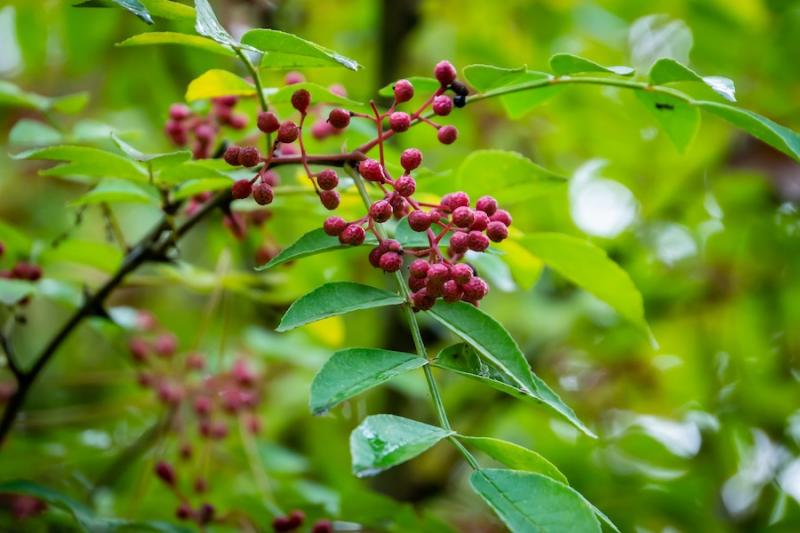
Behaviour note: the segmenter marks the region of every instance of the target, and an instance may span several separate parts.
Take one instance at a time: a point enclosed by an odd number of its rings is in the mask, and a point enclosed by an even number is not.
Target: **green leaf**
[[[238,76],[228,71],[219,69],[211,69],[189,83],[186,91],[185,98],[187,102],[203,99],[207,99],[229,95],[244,96],[248,96],[256,94],[256,90],[250,83]]]
[[[257,270],[265,270],[273,268],[284,263],[305,257],[349,247],[342,245],[336,237],[332,237],[326,234],[322,228],[318,228],[307,233],[302,236],[296,241],[285,248],[277,255],[267,263],[257,268]],[[365,241],[366,244],[377,244],[374,236],[368,235]]]
[[[576,55],[565,53],[561,53],[551,56],[550,61],[551,68],[556,75],[566,75],[591,72],[598,72],[614,74],[622,76],[630,76],[634,74],[635,70],[627,66],[615,66],[605,67],[591,60]]]
[[[232,183],[231,179],[226,177],[222,178],[215,178],[195,179],[187,181],[180,185],[171,198],[177,200],[186,199],[198,194],[209,191],[210,192],[224,190],[231,187]]]
[[[241,40],[243,44],[249,45],[265,53],[261,65],[268,68],[291,67],[318,67],[322,66],[335,67],[342,67],[355,71],[362,67],[356,61],[341,55],[331,50],[292,34],[270,29],[253,29],[244,34]]]
[[[315,377],[311,385],[310,404],[311,411],[316,415],[324,413],[340,403],[365,391],[386,382],[398,375],[425,365],[427,360],[414,354],[371,348],[351,348],[336,352],[323,366]]]
[[[428,248],[430,244],[428,239],[427,232],[417,232],[412,229],[408,222],[408,218],[406,216],[396,224],[394,238],[400,243],[403,248]],[[441,247],[445,247],[449,245],[451,233],[447,233],[439,243]],[[433,229],[436,230],[435,226]]]
[[[156,531],[167,533],[189,532],[187,529],[164,522],[156,521],[132,521],[115,518],[97,517],[92,510],[81,503],[61,493],[47,487],[23,480],[12,480],[0,483],[0,493],[9,494],[26,495],[40,499],[52,506],[63,510],[70,514],[82,530],[94,533],[102,533],[121,530],[128,531]]]
[[[657,85],[666,84],[674,82],[699,82],[707,85],[721,96],[726,99],[732,102],[736,102],[735,93],[735,86],[732,80],[728,78],[715,76],[702,77],[689,67],[671,58],[662,58],[657,61],[650,70],[649,76],[652,83]]]
[[[353,472],[357,477],[371,476],[416,457],[443,439],[453,434],[451,431],[394,415],[375,415],[367,417],[350,435],[350,446]]]
[[[96,7],[109,7],[112,2],[133,14],[148,24],[153,24],[153,20],[145,6],[138,0],[88,0],[74,6],[75,7],[89,8]]]
[[[31,147],[32,146],[44,146],[56,144],[63,142],[63,137],[61,133],[51,126],[39,121],[30,119],[21,119],[15,123],[9,134],[9,144],[19,146]]]
[[[522,470],[541,474],[568,486],[568,480],[558,468],[538,453],[516,444],[496,438],[463,436],[459,435],[458,439],[483,452],[497,461],[514,470]]]
[[[72,205],[80,205],[106,203],[154,203],[158,204],[160,200],[157,192],[153,189],[149,189],[147,185],[134,183],[128,181],[115,179],[104,179],[94,188],[71,202]]]
[[[790,129],[780,125],[765,117],[753,112],[722,103],[707,101],[696,101],[695,104],[701,108],[723,118],[757,138],[790,156],[800,163],[800,134]]]
[[[684,152],[696,135],[700,124],[700,114],[697,108],[682,99],[671,95],[649,91],[635,91],[636,96],[656,119],[661,127],[679,151]]]
[[[47,263],[60,262],[58,261],[71,262],[91,266],[105,272],[111,273],[117,270],[123,259],[123,254],[119,247],[109,243],[76,239],[69,239],[59,243],[57,247],[46,250],[42,255],[43,261]]]
[[[642,296],[627,273],[617,264],[608,257],[605,251],[586,240],[567,235],[554,233],[536,233],[522,238],[518,241],[551,268],[563,276],[608,304],[622,316],[645,331],[649,331],[645,318]]]
[[[498,469],[482,469],[471,473],[470,482],[472,487],[496,513],[512,532],[558,533],[565,532],[577,533],[590,532],[600,533],[601,529],[593,511],[579,493],[567,486],[537,473]]]
[[[11,157],[16,159],[64,161],[66,162],[41,172],[42,175],[59,176],[83,176],[97,178],[112,177],[134,181],[144,182],[148,180],[148,174],[140,165],[118,154],[91,147],[72,145],[61,145],[24,151]]]
[[[539,279],[544,266],[543,262],[513,239],[506,239],[505,241],[493,245],[497,251],[501,253],[500,257],[507,265],[516,284],[524,290],[528,290],[532,288]]]
[[[195,0],[195,9],[196,13],[195,28],[198,34],[206,36],[223,45],[232,47],[239,43],[226,31],[217,18],[208,0]]]
[[[162,153],[143,153],[120,138],[116,133],[112,133],[111,136],[116,145],[130,158],[140,162],[148,163],[154,172],[167,168],[175,166],[188,161],[192,158],[192,153],[188,150],[184,150]]]
[[[135,35],[119,43],[115,46],[135,46],[158,45],[179,45],[186,46],[201,50],[226,56],[234,56],[235,54],[229,47],[223,46],[211,39],[202,36],[171,32],[150,32]]]
[[[496,67],[487,65],[471,65],[464,68],[464,74],[467,81],[482,93],[489,93],[494,89],[502,89],[507,90],[533,83],[542,85],[533,90],[524,90],[503,95],[499,97],[501,103],[510,117],[514,119],[521,118],[530,111],[562,90],[564,86],[558,85],[548,85],[553,76],[547,73],[527,70],[525,66],[512,69]]]
[[[517,384],[501,367],[488,358],[481,357],[482,353],[472,346],[465,343],[459,343],[447,347],[440,352],[432,363],[435,366],[479,381],[495,389],[515,397],[519,399],[543,403],[556,411],[588,436],[596,438],[595,434],[581,422],[572,409],[568,406],[538,376],[532,373],[532,379],[535,385],[535,390],[524,389]]]
[[[7,305],[11,305],[15,304],[24,298],[36,292],[36,287],[32,282],[13,279],[0,278],[0,303]]]
[[[139,0],[152,16],[159,17],[171,20],[180,20],[189,21],[194,20],[196,16],[195,11],[192,7],[182,4],[176,1],[168,0]]]
[[[88,102],[88,93],[84,92],[77,93],[60,97],[47,97],[34,93],[25,91],[16,85],[8,81],[0,80],[0,106],[5,106],[29,108],[43,112],[54,110],[67,114],[79,112]]]
[[[165,184],[176,185],[182,184],[191,180],[222,179],[227,179],[230,185],[231,178],[215,168],[213,160],[190,160],[177,165],[167,167],[160,171],[157,177],[157,181]]]
[[[462,190],[475,199],[490,192],[501,205],[511,205],[529,200],[556,190],[563,190],[568,180],[536,164],[518,152],[499,150],[479,150],[471,153],[463,160],[457,171],[458,189]]]
[[[293,93],[300,89],[306,89],[310,94],[312,104],[322,103],[352,107],[365,107],[365,104],[350,99],[336,94],[326,87],[310,82],[302,82],[283,87],[268,96],[269,102],[274,104],[281,103],[287,103],[291,101],[291,97]]]
[[[332,316],[340,315],[357,310],[403,304],[404,299],[396,294],[370,286],[349,282],[332,282],[322,286],[301,297],[292,304],[284,315],[276,330],[282,332]]]

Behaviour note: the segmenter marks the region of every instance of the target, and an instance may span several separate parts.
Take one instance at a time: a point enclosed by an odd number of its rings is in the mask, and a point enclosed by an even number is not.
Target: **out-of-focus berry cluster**
[[[177,103],[171,106],[169,112],[169,118],[165,125],[165,132],[174,144],[178,146],[190,146],[195,159],[203,159],[211,157],[214,144],[222,127],[229,127],[235,130],[241,130],[245,128],[248,122],[247,116],[233,111],[239,99],[234,96],[225,96],[213,99],[211,107],[207,115],[203,116],[199,115],[186,105]]]

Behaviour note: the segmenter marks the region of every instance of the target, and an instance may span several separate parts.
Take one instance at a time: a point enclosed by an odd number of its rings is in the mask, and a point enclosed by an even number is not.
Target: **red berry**
[[[216,421],[211,424],[209,433],[212,438],[218,440],[224,439],[228,434],[229,431],[228,426],[224,421]]]
[[[483,298],[488,292],[489,288],[485,281],[479,277],[475,276],[466,283],[462,285],[464,299],[477,301]]]
[[[212,99],[213,103],[225,107],[234,107],[238,101],[238,97],[234,95],[227,95]]]
[[[414,88],[411,82],[405,79],[401,79],[394,84],[393,89],[395,99],[397,103],[403,103],[409,101],[413,97],[414,93]]]
[[[402,176],[395,181],[394,186],[395,190],[401,195],[405,197],[408,197],[414,194],[416,187],[416,183],[414,179],[410,176]]]
[[[239,157],[239,163],[243,166],[248,167],[253,167],[257,165],[260,161],[261,157],[259,152],[257,148],[251,146],[240,148]]]
[[[331,169],[325,169],[319,173],[317,177],[317,182],[318,186],[324,190],[331,190],[335,188],[339,183],[339,179],[335,171]]]
[[[464,263],[460,263],[455,265],[451,268],[451,274],[453,279],[459,284],[464,284],[468,282],[473,276],[473,272],[472,268],[468,265]]]
[[[417,232],[423,232],[428,230],[431,226],[433,221],[432,220],[428,213],[420,210],[416,210],[411,212],[408,216],[408,222],[411,229]]]
[[[154,343],[154,349],[157,354],[162,357],[168,357],[174,354],[177,348],[178,343],[177,339],[173,334],[166,333],[157,337]]]
[[[199,493],[205,493],[208,489],[208,484],[205,478],[199,477],[194,480],[193,487],[194,492]]]
[[[198,519],[200,524],[203,525],[210,523],[213,519],[215,510],[213,506],[208,503],[204,503],[200,508],[198,514]]]
[[[445,116],[449,115],[451,111],[453,106],[453,102],[449,96],[445,95],[439,95],[434,98],[432,105],[433,112],[437,115],[441,116]]]
[[[399,111],[392,113],[389,117],[389,124],[392,130],[399,132],[403,132],[408,130],[411,123],[411,119],[408,113]]]
[[[272,133],[278,130],[280,126],[279,120],[276,114],[270,111],[263,111],[258,114],[257,121],[257,126],[259,130],[265,133]]]
[[[427,289],[423,288],[413,293],[411,297],[414,308],[418,310],[426,310],[430,309],[434,306],[435,302],[435,297],[429,295]]]
[[[213,406],[212,402],[210,398],[206,396],[196,396],[194,403],[194,410],[196,414],[200,416],[204,416],[208,415],[211,411]]]
[[[456,79],[457,75],[456,68],[449,62],[445,60],[438,62],[434,69],[434,75],[442,86],[448,86]]]
[[[474,216],[473,212],[469,207],[465,206],[461,206],[456,208],[453,212],[451,217],[453,222],[456,226],[464,228],[470,226],[474,220]]]
[[[177,509],[175,514],[177,519],[182,520],[186,520],[190,518],[193,512],[191,506],[186,502],[182,502]]]
[[[351,245],[359,245],[364,242],[366,235],[364,230],[359,224],[349,224],[339,235],[339,239],[342,244]]]
[[[408,285],[412,292],[418,291],[426,286],[426,282],[425,278],[410,277],[408,281]]]
[[[318,121],[313,124],[311,129],[311,133],[312,137],[318,140],[322,140],[333,134],[339,132],[331,124],[326,121]]]
[[[337,208],[340,203],[340,196],[338,192],[334,190],[323,190],[319,192],[319,197],[322,204],[325,208],[329,210],[333,210]]]
[[[330,236],[338,236],[347,226],[347,222],[343,219],[337,216],[333,216],[327,218],[324,223],[323,228],[325,233]]]
[[[274,187],[278,185],[280,181],[278,174],[271,170],[262,170],[260,173],[260,178],[261,182],[266,184],[272,187]]]
[[[430,265],[428,262],[422,259],[417,259],[411,263],[409,267],[409,275],[414,278],[426,278]]]
[[[0,242],[0,257],[2,257],[4,255],[5,251],[5,247],[4,243]]]
[[[299,89],[292,94],[291,99],[292,106],[300,112],[304,114],[307,110],[311,100],[311,96],[309,92],[305,89]]]
[[[237,145],[231,145],[225,150],[223,157],[225,161],[229,164],[233,166],[239,165],[240,149]]]
[[[487,249],[490,243],[488,237],[482,233],[478,231],[470,231],[468,235],[468,245],[471,250],[478,252],[482,252]]]
[[[387,272],[394,272],[398,271],[402,267],[403,261],[402,257],[400,254],[393,252],[388,252],[383,254],[380,258],[379,263],[380,268]]]
[[[458,231],[452,234],[449,242],[450,250],[455,254],[462,254],[466,252],[469,248],[468,239],[468,235],[466,232]]]
[[[273,189],[267,184],[263,182],[258,182],[252,189],[253,198],[257,204],[262,205],[266,205],[270,204],[273,200],[274,196]]]
[[[447,264],[441,263],[435,263],[430,266],[427,273],[427,277],[429,284],[433,282],[437,284],[441,284],[445,282],[450,276],[450,269]]]
[[[243,199],[249,197],[252,191],[252,186],[249,179],[244,178],[234,182],[231,189],[232,197],[235,199]]]
[[[496,200],[491,196],[483,196],[477,200],[476,205],[476,209],[485,213],[489,216],[493,215],[497,211],[498,205]]]
[[[149,346],[147,342],[143,339],[138,338],[134,338],[129,341],[128,346],[132,356],[137,361],[141,362],[146,360],[148,355],[149,350]]]
[[[461,288],[456,281],[451,279],[445,282],[442,288],[442,295],[444,300],[448,302],[453,302],[458,301],[461,297],[463,293]]]
[[[452,212],[459,207],[465,206],[469,206],[470,202],[469,196],[465,192],[459,191],[460,192],[451,193],[444,196],[441,201],[441,205],[447,209]]]
[[[297,125],[293,122],[287,120],[280,124],[277,135],[277,140],[282,143],[287,144],[294,142],[298,138],[299,134],[299,129]]]
[[[174,486],[176,481],[176,477],[174,469],[170,464],[164,461],[161,461],[156,464],[155,468],[155,472],[158,477],[165,483],[170,486]]]
[[[508,237],[508,226],[498,221],[493,221],[488,224],[486,231],[488,238],[495,242],[500,242]]]
[[[391,218],[393,211],[392,207],[388,201],[384,200],[379,200],[371,205],[369,209],[369,216],[377,222],[381,223],[385,222]]]
[[[359,172],[367,181],[384,182],[384,173],[379,162],[371,159],[367,159],[360,162],[359,167]]]
[[[274,518],[272,524],[274,532],[286,532],[296,528],[292,524],[288,516],[280,516]]]
[[[236,130],[241,130],[245,128],[248,124],[248,120],[247,116],[240,114],[234,114],[228,121],[228,125],[232,128]]]
[[[169,110],[169,114],[170,118],[174,120],[179,121],[183,120],[187,118],[191,115],[191,110],[185,105],[176,103],[170,106]]]
[[[344,129],[349,125],[351,118],[350,112],[340,108],[334,108],[330,113],[328,119],[328,123],[332,126],[337,129]]]
[[[419,167],[422,161],[422,153],[418,149],[410,148],[403,151],[401,155],[400,162],[405,171],[409,172]]]
[[[193,370],[202,370],[205,366],[205,359],[202,354],[194,352],[188,355],[186,359],[186,368]]]
[[[509,227],[512,223],[512,217],[507,211],[502,209],[498,209],[495,213],[490,216],[490,220],[494,222],[500,222]]]
[[[183,397],[184,391],[181,386],[170,382],[163,382],[158,385],[157,392],[160,400],[164,403],[170,405],[177,405]]]
[[[373,248],[368,255],[368,259],[371,265],[376,268],[380,268],[380,260],[383,255],[386,251],[380,246],[376,246],[378,247]]]
[[[333,525],[331,521],[324,519],[322,519],[315,522],[311,530],[311,533],[333,533],[334,531]]]
[[[303,523],[305,519],[305,514],[302,510],[295,509],[290,512],[289,517],[289,521],[293,528],[300,527]]]
[[[473,211],[474,219],[472,223],[469,227],[470,230],[474,230],[481,231],[485,230],[489,223],[489,218],[485,212],[476,210]]]
[[[453,143],[457,139],[458,131],[453,125],[447,125],[440,128],[437,133],[437,137],[439,141],[443,144],[448,145]]]
[[[215,131],[213,127],[207,124],[200,124],[194,128],[195,137],[202,143],[209,144],[213,140],[215,135]]]

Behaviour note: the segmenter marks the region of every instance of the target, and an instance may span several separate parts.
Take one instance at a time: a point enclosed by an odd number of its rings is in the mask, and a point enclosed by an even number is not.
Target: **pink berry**
[[[442,283],[448,279],[450,275],[450,268],[446,264],[442,263],[435,263],[430,266],[427,273],[427,278],[430,285],[431,282],[438,283]]]
[[[176,103],[170,106],[169,110],[169,114],[170,118],[174,120],[179,121],[183,120],[187,118],[191,115],[191,110],[185,105]]]
[[[464,263],[458,263],[451,268],[451,274],[453,279],[459,284],[464,284],[468,282],[473,276],[473,272],[472,268],[468,265]]]
[[[181,502],[178,507],[175,514],[178,520],[185,520],[189,519],[192,515],[193,511],[189,503],[185,502]]]
[[[385,222],[391,218],[393,211],[392,207],[388,201],[384,200],[379,200],[371,205],[369,209],[369,216],[377,222],[381,223]]]
[[[334,108],[330,113],[328,119],[328,123],[332,126],[337,129],[344,129],[349,125],[351,118],[350,112],[340,108]]]
[[[415,292],[425,287],[426,285],[426,279],[424,278],[410,277],[408,281],[408,285],[412,292]]]
[[[174,486],[176,482],[176,476],[174,468],[168,463],[164,461],[159,461],[155,467],[155,472],[158,477],[165,483],[170,486]]]
[[[193,408],[195,412],[198,416],[204,416],[208,415],[211,411],[213,406],[212,402],[210,398],[206,396],[197,396],[195,399]]]
[[[402,176],[395,181],[394,186],[395,190],[401,195],[405,197],[408,197],[414,194],[416,187],[416,183],[414,179],[410,176]]]
[[[323,228],[325,233],[330,236],[338,236],[347,226],[347,222],[340,217],[333,216],[327,218],[324,223]]]
[[[450,250],[455,254],[462,254],[466,252],[469,248],[468,239],[468,235],[466,232],[458,231],[452,234],[449,242]]]
[[[485,251],[488,247],[490,243],[488,237],[482,233],[477,231],[470,231],[468,235],[468,243],[469,249],[477,252],[481,252]]]
[[[186,359],[186,368],[193,370],[200,370],[204,369],[205,365],[205,359],[202,354],[195,352],[188,355]]]
[[[432,108],[435,114],[441,116],[445,116],[449,115],[452,110],[453,102],[449,96],[443,94],[435,97],[432,104]]]
[[[508,237],[508,226],[498,221],[493,221],[488,224],[486,231],[486,234],[490,240],[496,242],[500,242],[504,240]]]
[[[178,344],[177,339],[174,335],[167,333],[158,336],[154,343],[154,349],[157,354],[162,357],[169,357],[175,353]]]
[[[142,362],[147,359],[149,350],[149,346],[147,342],[143,339],[138,338],[134,338],[129,341],[128,347],[131,354],[136,361]]]
[[[339,183],[339,179],[335,171],[331,169],[325,169],[319,173],[317,177],[317,182],[320,188],[324,190],[331,190],[335,188]]]
[[[227,163],[233,166],[239,166],[240,148],[235,145],[230,145],[224,153],[223,158]]]
[[[491,196],[483,196],[477,200],[476,205],[476,209],[485,213],[489,216],[493,215],[497,211],[498,205],[496,200]]]
[[[312,137],[318,140],[322,140],[338,132],[331,124],[326,121],[318,121],[313,124],[311,131]]]
[[[195,137],[199,141],[206,144],[210,143],[213,139],[215,135],[215,131],[213,127],[207,124],[201,124],[194,128]]]
[[[400,162],[405,171],[409,172],[419,167],[422,161],[422,153],[418,149],[410,148],[403,151],[401,155]]]
[[[257,204],[262,205],[267,205],[272,203],[274,197],[273,190],[270,186],[262,182],[258,182],[252,189],[253,198]]]
[[[414,278],[426,278],[430,265],[428,262],[422,259],[416,259],[410,264],[409,269],[409,275]]]
[[[360,174],[368,181],[383,182],[384,178],[383,170],[379,162],[371,159],[367,159],[360,162],[359,169]]]
[[[457,75],[456,68],[449,62],[445,60],[438,62],[434,69],[434,76],[439,81],[442,86],[448,86],[456,79]]]
[[[430,309],[434,306],[435,302],[435,297],[433,297],[428,294],[427,289],[424,288],[419,290],[412,294],[412,303],[415,309],[420,310],[426,310]]]
[[[386,272],[394,272],[399,271],[402,266],[403,262],[402,257],[400,254],[393,252],[388,252],[383,254],[380,258],[379,263],[380,268]]]
[[[282,143],[289,144],[293,142],[298,138],[299,134],[299,129],[297,125],[293,122],[287,120],[280,124],[277,135],[277,140]]]
[[[261,157],[259,152],[257,148],[251,146],[240,148],[239,157],[239,163],[243,166],[250,168],[256,166],[260,161]]]
[[[368,255],[368,259],[371,265],[375,268],[380,268],[380,258],[384,255],[385,251],[382,247],[378,246],[373,248]]]
[[[252,186],[249,179],[244,178],[236,181],[233,183],[231,190],[232,197],[235,199],[243,199],[249,197],[252,191]]]
[[[265,133],[272,133],[278,130],[280,126],[280,122],[276,114],[270,111],[263,111],[258,114],[257,121],[257,126],[259,130]]]
[[[462,294],[462,289],[456,281],[451,279],[445,282],[442,287],[442,295],[444,300],[448,302],[453,302],[457,301],[461,298]]]
[[[212,100],[214,104],[225,107],[234,107],[238,101],[238,97],[234,95],[227,95],[225,96],[217,97]]]
[[[286,85],[292,85],[304,82],[305,78],[303,74],[299,72],[295,71],[289,71],[285,76],[284,81]]]
[[[333,525],[331,521],[326,519],[320,519],[312,525],[311,533],[333,533],[334,529]]]
[[[245,128],[248,123],[248,119],[246,115],[240,114],[233,114],[228,121],[228,125],[235,130],[241,130]]]
[[[490,220],[493,222],[500,222],[509,227],[512,223],[512,217],[507,211],[502,209],[498,209],[495,213],[490,216]]]
[[[453,125],[447,125],[440,128],[437,133],[437,137],[439,141],[443,144],[448,145],[453,143],[457,139],[458,131]]]
[[[299,89],[292,94],[291,99],[292,106],[301,113],[305,114],[309,106],[311,100],[311,96],[309,92],[305,89]]]
[[[389,124],[392,130],[399,132],[404,132],[408,130],[411,123],[411,119],[408,113],[399,111],[392,113],[389,117]]]
[[[473,212],[474,218],[472,223],[469,227],[470,230],[482,231],[486,229],[490,221],[486,213],[482,211],[475,210]]]
[[[473,212],[469,207],[465,206],[461,206],[456,208],[453,212],[451,217],[454,224],[459,227],[464,228],[470,226],[474,220],[474,216]]]
[[[464,292],[463,297],[469,300],[474,300],[476,301],[481,299],[488,293],[489,289],[485,281],[479,277],[475,276],[462,286]]]
[[[359,245],[364,242],[366,235],[364,230],[359,224],[349,224],[339,235],[339,239],[342,244],[351,245]]]
[[[394,84],[393,90],[395,99],[397,103],[403,103],[408,101],[412,98],[414,94],[414,90],[413,86],[410,81],[405,79],[401,79]]]
[[[411,229],[417,232],[423,232],[428,230],[432,224],[432,220],[428,213],[420,210],[416,210],[411,212],[408,216],[408,222]]]
[[[260,181],[272,187],[274,187],[278,185],[280,181],[278,174],[271,170],[262,170],[260,173]]]
[[[333,210],[337,208],[340,203],[340,196],[338,192],[334,190],[323,190],[319,192],[319,197],[322,204],[325,208],[329,210]]]
[[[459,191],[457,192],[451,193],[442,198],[441,205],[453,213],[458,207],[465,207],[469,206],[470,202],[469,196],[463,191]]]

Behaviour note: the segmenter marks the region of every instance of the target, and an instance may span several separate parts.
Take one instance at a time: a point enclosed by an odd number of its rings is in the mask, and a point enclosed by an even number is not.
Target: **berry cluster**
[[[241,130],[245,128],[248,122],[247,115],[235,113],[234,109],[239,99],[235,96],[225,96],[213,99],[211,108],[207,116],[201,116],[193,111],[186,105],[177,103],[172,105],[169,110],[169,118],[165,125],[165,132],[176,146],[187,146],[193,138],[192,148],[195,159],[205,159],[211,156],[213,146],[220,129],[224,126],[237,130]]]
[[[43,273],[40,266],[28,261],[24,261],[20,260],[15,263],[13,267],[7,270],[0,270],[0,279],[9,279],[35,282],[41,279]],[[15,303],[19,305],[24,305],[28,303],[30,297],[25,297]],[[5,255],[5,247],[4,243],[0,242],[0,259]]]
[[[287,515],[275,517],[272,523],[274,532],[287,532],[294,531],[301,527],[305,520],[305,513],[301,510],[295,509]],[[311,527],[311,533],[332,533],[334,530],[332,522],[326,519],[319,519]]]
[[[179,353],[178,340],[173,334],[160,328],[152,314],[140,312],[137,319],[138,334],[129,340],[129,350],[139,370],[138,379],[140,385],[154,390],[158,398],[174,415],[168,430],[177,434],[182,443],[177,450],[179,461],[188,462],[193,458],[192,436],[186,430],[194,424],[203,448],[228,437],[231,422],[242,424],[252,435],[261,432],[261,421],[256,412],[262,395],[262,380],[244,359],[237,359],[230,370],[202,376],[206,366],[206,358],[198,352]],[[175,466],[162,460],[156,467],[156,473],[176,494],[181,503],[175,513],[178,518],[206,524],[213,520],[214,508],[206,502],[194,509],[189,503],[189,499],[179,484]],[[192,491],[199,496],[208,490],[207,478],[197,472],[192,483]],[[196,470],[200,472],[201,464],[195,464]]]

